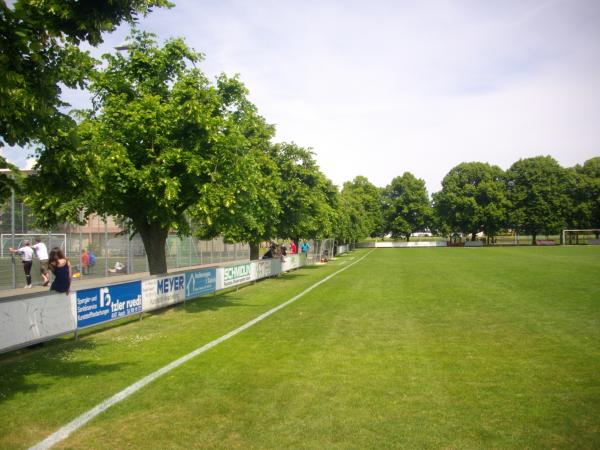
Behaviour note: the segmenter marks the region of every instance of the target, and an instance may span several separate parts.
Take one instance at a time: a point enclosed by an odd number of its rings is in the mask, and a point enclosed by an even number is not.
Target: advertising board
[[[142,292],[141,281],[132,282],[90,289],[80,290],[76,291],[76,301],[77,323],[78,328],[84,327],[142,312]]]
[[[251,263],[245,263],[226,267],[222,270],[224,270],[223,286],[227,287],[251,281],[252,280],[251,271]]]
[[[175,275],[146,280],[142,282],[142,289],[143,311],[149,311],[181,302],[185,299],[185,293],[186,287],[184,274],[175,274]]]
[[[257,261],[253,264],[256,264],[256,279],[260,279],[270,277],[276,275],[278,272],[275,267],[274,260],[270,259],[264,260]]]
[[[185,273],[185,299],[189,299],[215,292],[216,288],[216,268],[209,268],[207,269],[198,270]]]

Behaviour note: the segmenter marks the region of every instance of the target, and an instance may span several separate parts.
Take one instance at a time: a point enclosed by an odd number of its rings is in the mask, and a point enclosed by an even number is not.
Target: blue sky
[[[140,21],[139,28],[157,33],[160,39],[183,36],[188,44],[207,56],[201,67],[208,75],[239,73],[260,113],[277,127],[277,141],[291,141],[313,149],[322,171],[338,185],[361,174],[377,185],[384,186],[407,170],[426,181],[430,193],[439,189],[442,178],[453,166],[465,161],[484,161],[506,169],[520,158],[549,154],[568,167],[600,154],[600,2],[595,0],[451,1],[263,1],[178,1],[172,10],[158,10]],[[128,29],[124,27],[106,38],[104,47],[92,50],[97,54],[108,51],[124,40]],[[26,165],[25,152],[6,149],[2,152],[22,167]],[[87,103],[83,93],[67,93],[66,97],[77,108]]]

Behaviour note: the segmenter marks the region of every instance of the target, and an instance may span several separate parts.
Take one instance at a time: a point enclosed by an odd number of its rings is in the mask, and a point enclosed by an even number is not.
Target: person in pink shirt
[[[296,254],[297,252],[297,247],[294,241],[291,241],[290,246],[290,254]]]

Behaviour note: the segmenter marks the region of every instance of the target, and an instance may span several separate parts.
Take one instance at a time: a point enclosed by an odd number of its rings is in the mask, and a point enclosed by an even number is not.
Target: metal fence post
[[[108,241],[108,231],[107,218],[104,218],[104,231],[105,239],[104,246],[105,266],[105,272],[104,276],[107,277],[108,275],[108,260],[109,256]]]
[[[131,251],[131,230],[128,231],[127,240],[127,274],[129,274],[133,273]]]
[[[11,248],[15,249],[15,193],[14,189],[11,189]],[[16,288],[16,263],[14,253],[11,253],[12,269],[12,285],[13,289]]]

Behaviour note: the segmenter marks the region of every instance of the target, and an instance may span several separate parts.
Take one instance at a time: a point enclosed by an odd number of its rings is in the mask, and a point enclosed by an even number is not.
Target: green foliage
[[[558,232],[565,227],[570,207],[570,199],[568,193],[568,172],[563,168],[551,156],[539,156],[533,158],[523,159],[516,162],[510,167],[506,173],[508,197],[512,205],[510,220],[512,227],[524,233],[531,234],[534,242],[538,233],[549,234]]]
[[[11,196],[12,191],[19,192],[22,181],[22,177],[19,169],[15,166],[9,163],[0,157],[0,169],[4,169],[0,174],[0,206]]]
[[[409,240],[412,233],[427,228],[430,223],[432,214],[429,199],[424,180],[416,178],[413,174],[406,172],[401,176],[394,178],[390,184],[385,189],[384,211],[386,227],[386,232],[391,232],[393,237],[402,237]]]
[[[479,162],[457,164],[442,180],[442,190],[433,195],[436,214],[449,230],[474,235],[480,232],[484,232],[489,236],[494,236],[501,230],[506,228],[509,203],[507,197],[503,171],[499,167]]]
[[[600,157],[596,157],[586,161],[583,165],[578,165],[569,170],[570,192],[572,202],[569,217],[569,228],[577,228],[581,229],[592,228],[600,228]]]
[[[0,136],[6,143],[23,145],[30,142],[42,140],[55,132],[63,114],[58,110],[66,104],[60,99],[61,91],[60,84],[74,88],[84,86],[86,78],[93,66],[93,61],[87,52],[80,50],[77,46],[81,41],[96,45],[102,42],[102,33],[111,31],[123,21],[133,23],[139,14],[146,14],[156,6],[170,6],[169,2],[162,0],[132,0],[81,2],[72,2],[61,0],[44,1],[18,0],[10,8],[3,0],[0,4],[0,25],[2,32],[0,39]]]
[[[61,99],[61,85],[73,88],[83,88],[95,62],[88,53],[78,48],[79,43],[86,42],[94,46],[102,42],[102,33],[113,31],[115,27],[124,21],[133,23],[139,14],[145,15],[155,7],[171,6],[166,0],[71,1],[59,0],[40,1],[18,0],[8,5],[0,0],[0,103],[0,147],[7,143],[11,145],[24,145],[30,143],[41,143],[47,145],[65,130],[65,125],[71,122],[60,109],[68,105]],[[0,190],[10,189],[5,177],[0,177]],[[4,158],[0,156],[0,164],[5,164]]]
[[[246,99],[247,90],[238,79],[221,76],[212,84],[199,69],[187,65],[201,61],[202,56],[186,46],[181,39],[170,39],[159,48],[151,34],[134,31],[130,39],[128,54],[104,55],[106,66],[92,75],[90,89],[94,97],[94,110],[80,112],[82,120],[77,129],[77,136],[66,133],[40,156],[37,175],[30,179],[30,187],[43,186],[28,199],[36,209],[44,212],[43,219],[51,223],[72,219],[82,211],[114,216],[143,237],[152,273],[165,271],[164,241],[169,230],[176,230],[183,235],[189,233],[189,217],[193,218],[208,234],[216,220],[222,226],[226,214],[238,216],[241,203],[257,197],[263,154],[256,144],[269,139],[272,131],[256,113],[255,107]],[[221,207],[226,213],[216,213]]]
[[[271,157],[276,163],[281,181],[278,201],[281,208],[281,213],[277,229],[277,236],[284,238],[303,239],[330,237],[335,221],[335,202],[337,191],[331,183],[320,171],[311,151],[303,148],[293,143],[281,143],[271,147]]]
[[[365,176],[357,176],[354,180],[344,183],[342,191],[342,195],[348,197],[353,205],[354,213],[357,217],[356,220],[357,226],[355,238],[383,236],[384,232],[384,220],[382,208],[382,190],[374,185]]]

